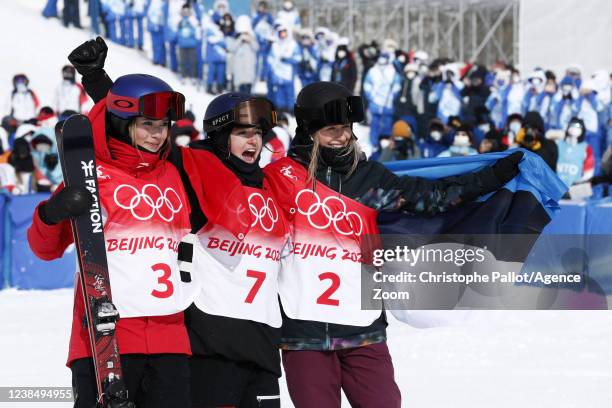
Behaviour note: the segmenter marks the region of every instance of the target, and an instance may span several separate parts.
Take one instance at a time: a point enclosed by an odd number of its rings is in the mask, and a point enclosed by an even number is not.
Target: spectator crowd
[[[87,5],[93,31],[125,46],[143,49],[145,32],[149,34],[153,64],[166,66],[186,80],[205,82],[207,93],[218,94],[226,91],[257,92],[257,83],[265,82],[267,95],[281,113],[292,114],[296,89],[315,81],[334,81],[362,94],[366,104],[373,160],[385,161],[469,155],[500,151],[513,147],[522,147],[540,155],[568,186],[583,184],[587,180],[607,181],[612,171],[609,167],[612,141],[611,73],[603,70],[586,75],[578,65],[571,65],[562,73],[555,73],[542,67],[529,72],[521,72],[509,63],[499,61],[491,66],[431,57],[423,50],[402,50],[394,40],[374,41],[354,47],[350,40],[325,27],[317,27],[314,31],[302,26],[299,12],[291,1],[285,1],[274,16],[267,1],[259,1],[252,16],[232,16],[228,0],[216,0],[209,10],[203,0],[89,0]],[[14,145],[7,134],[28,141],[34,162],[46,169],[33,177],[53,186],[55,181],[45,163],[54,153],[53,129],[43,131],[50,118],[61,119],[69,112],[82,112],[88,102],[80,85],[74,82],[74,69],[66,66],[62,71],[63,81],[57,92],[56,106],[39,108],[36,94],[30,90],[25,76],[15,76],[11,108],[3,121],[2,147]],[[286,125],[275,130],[277,134],[267,136],[268,155],[264,149],[264,162],[283,156],[290,142],[286,116]],[[80,27],[78,0],[64,0],[63,24]],[[191,120],[172,131],[178,144],[200,137]],[[57,0],[49,0],[42,14],[48,17],[58,16]],[[20,179],[21,170],[16,169],[15,177],[2,170],[2,178]],[[28,124],[30,131],[12,129],[15,124]],[[23,182],[18,181],[18,191],[23,191]]]

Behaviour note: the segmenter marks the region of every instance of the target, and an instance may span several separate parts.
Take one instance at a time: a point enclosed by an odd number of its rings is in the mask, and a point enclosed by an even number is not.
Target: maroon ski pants
[[[394,370],[387,345],[384,342],[370,345],[333,351],[283,351],[282,359],[287,383],[291,399],[296,408],[340,408],[341,404],[341,388],[353,408],[401,408],[401,395],[398,387],[394,379]]]

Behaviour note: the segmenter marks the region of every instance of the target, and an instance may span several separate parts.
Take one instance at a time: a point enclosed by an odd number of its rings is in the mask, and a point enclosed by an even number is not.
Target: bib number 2
[[[332,306],[339,306],[339,299],[333,299],[332,297],[339,287],[340,285],[340,277],[336,274],[332,272],[325,272],[318,275],[320,281],[330,280],[330,284],[328,288],[317,298],[317,304],[327,305]]]

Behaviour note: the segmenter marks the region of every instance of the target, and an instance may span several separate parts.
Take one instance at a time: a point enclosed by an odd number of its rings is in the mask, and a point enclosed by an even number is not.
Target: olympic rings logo
[[[252,227],[259,223],[262,229],[267,232],[271,232],[279,218],[279,214],[273,200],[269,196],[266,200],[260,193],[254,192],[248,198],[248,203],[250,211],[254,218],[251,227]],[[260,204],[258,207],[255,203]]]
[[[346,236],[353,235],[360,236],[363,231],[363,222],[359,214],[353,211],[347,211],[345,202],[338,197],[334,196],[330,196],[321,201],[321,199],[315,191],[308,189],[302,189],[296,196],[295,202],[299,213],[305,216],[312,227],[320,230],[324,230],[332,225],[339,234]],[[300,204],[304,204],[304,200],[300,199],[306,194],[311,195],[313,200],[305,209]],[[347,229],[338,223],[344,219],[350,228]],[[334,213],[330,205],[336,202],[338,210]],[[324,218],[325,222],[318,222],[314,219],[319,214],[318,218]]]
[[[114,192],[114,202],[121,208],[130,211],[133,217],[139,220],[144,221],[150,220],[155,214],[164,221],[169,222],[173,221],[174,217],[183,207],[180,197],[175,190],[169,187],[162,191],[156,184],[147,184],[142,187],[142,192],[135,187],[127,184],[122,184],[117,187]],[[125,189],[132,192],[131,197],[127,203],[125,203],[125,193],[120,201],[119,196],[119,192]]]

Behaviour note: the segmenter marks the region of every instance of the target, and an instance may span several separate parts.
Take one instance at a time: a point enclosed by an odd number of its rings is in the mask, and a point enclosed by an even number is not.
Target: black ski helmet
[[[296,142],[300,144],[311,144],[310,136],[320,129],[329,125],[360,123],[364,118],[363,99],[359,96],[354,96],[347,88],[340,84],[332,82],[321,81],[312,83],[304,87],[298,95],[294,107],[294,113],[297,121]]]
[[[206,133],[207,138],[213,139],[214,144],[222,151],[226,151],[228,144],[228,138],[232,128],[236,125],[249,126],[259,126],[262,130],[264,134],[273,128],[276,124],[276,112],[273,105],[267,98],[259,97],[244,93],[236,92],[230,92],[218,96],[211,101],[206,110],[203,124],[203,128]]]

